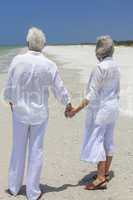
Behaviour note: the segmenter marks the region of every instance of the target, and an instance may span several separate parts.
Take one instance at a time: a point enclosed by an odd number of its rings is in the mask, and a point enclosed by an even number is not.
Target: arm
[[[52,91],[55,97],[64,105],[69,107],[70,109],[70,98],[67,90],[64,86],[63,82],[60,76],[58,71],[57,70],[54,76],[53,82],[51,88]]]
[[[94,74],[93,75],[88,89],[89,91],[85,98],[86,99],[83,99],[78,107],[74,108],[68,113],[69,117],[73,117],[75,114],[79,112],[83,109],[90,103],[94,102],[95,101],[102,86],[104,74],[104,71],[98,66],[94,72]]]
[[[9,103],[10,106],[12,111],[13,106],[12,97],[13,84],[12,83],[13,69],[12,64],[8,72],[8,75],[4,90],[3,97],[4,95],[4,100]]]
[[[94,71],[93,76],[92,74],[92,79],[89,85],[88,92],[86,96],[86,99],[90,102],[92,103],[95,102],[99,94],[100,90],[102,87],[105,77],[105,70],[103,69],[99,66],[98,65]]]
[[[83,99],[78,107],[75,108],[71,108],[71,110],[67,112],[67,117],[71,117],[70,118],[74,116],[75,114],[79,112],[86,107],[89,103],[90,102],[86,99]]]
[[[76,113],[80,112],[80,111],[86,107],[89,103],[89,100],[85,99],[83,99],[78,107],[75,109]]]

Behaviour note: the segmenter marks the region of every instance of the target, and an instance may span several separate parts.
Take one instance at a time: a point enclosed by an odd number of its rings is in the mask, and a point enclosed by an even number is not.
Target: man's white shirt
[[[13,105],[13,113],[20,122],[32,125],[40,124],[44,122],[44,121],[48,119],[48,105],[49,89],[50,87],[54,95],[63,105],[67,105],[70,101],[70,97],[69,97],[67,89],[64,87],[63,82],[59,74],[56,64],[48,59],[41,53],[33,51],[29,51],[23,55],[19,55],[14,58],[9,69],[8,78],[4,92],[4,97],[7,102],[11,102]]]

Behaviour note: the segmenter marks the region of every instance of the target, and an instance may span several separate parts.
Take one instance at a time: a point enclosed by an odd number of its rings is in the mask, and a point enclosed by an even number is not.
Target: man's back
[[[42,53],[31,51],[29,51],[25,54],[16,56],[13,61],[11,65],[10,74],[11,74],[12,90],[12,99],[14,106],[14,112],[17,118],[18,119],[22,122],[32,124],[36,124],[40,123],[48,118],[48,100],[49,92],[48,90],[49,86],[52,86],[53,80],[57,70],[57,68],[55,64],[46,58],[44,56]]]
[[[41,53],[34,51],[29,51],[25,54],[16,56],[13,60],[11,66],[9,70],[9,74],[8,79],[5,90],[4,95],[5,100],[13,104],[13,113],[18,120],[23,123],[33,125],[40,124],[48,119],[48,106],[49,88],[50,86],[54,95],[62,104],[66,105],[70,103],[70,98],[66,89],[63,84],[63,82],[59,74],[56,64],[49,60]]]

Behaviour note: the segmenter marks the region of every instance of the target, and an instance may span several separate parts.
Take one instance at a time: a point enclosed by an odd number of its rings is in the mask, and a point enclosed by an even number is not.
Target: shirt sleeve
[[[14,62],[12,62],[8,72],[8,76],[5,84],[4,93],[3,92],[4,99],[6,102],[10,102],[13,103],[13,99],[12,95],[13,91],[13,80],[12,82],[13,76],[13,70],[14,72],[13,68],[14,70],[13,63]]]
[[[95,101],[102,86],[104,77],[104,73],[103,68],[102,70],[100,66],[97,66],[93,73],[90,83],[89,82],[88,92],[86,96],[86,99],[90,102],[91,102]]]
[[[58,69],[55,73],[51,88],[52,91],[54,95],[58,100],[59,101],[64,105],[65,105],[69,104],[71,100],[67,90],[64,86],[63,82],[59,74]]]
[[[120,97],[120,77],[118,81],[118,85],[117,92],[118,96],[117,97],[119,101]],[[120,76],[120,75],[119,74],[119,76]]]

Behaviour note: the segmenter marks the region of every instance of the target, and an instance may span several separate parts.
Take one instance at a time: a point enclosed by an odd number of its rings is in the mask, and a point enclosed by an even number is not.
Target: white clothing
[[[63,84],[63,82],[60,77],[56,64],[55,64],[44,56],[42,53],[32,51],[28,51],[26,54],[16,56],[13,60],[10,67],[9,72],[7,83],[5,89],[4,96],[5,100],[13,104],[14,113],[19,121],[26,124],[34,125],[42,123],[48,119],[48,103],[49,91],[49,87],[51,88],[54,95],[62,104],[66,105],[70,102],[70,98],[66,89]]]
[[[13,104],[13,147],[9,171],[9,188],[11,192],[15,195],[17,195],[19,191],[23,181],[24,170],[25,164],[26,148],[29,144],[29,151],[28,172],[26,192],[29,200],[36,200],[39,196],[41,192],[39,186],[40,177],[42,165],[43,157],[43,139],[45,131],[48,121],[48,107],[49,87],[51,88],[54,95],[62,104],[66,105],[71,102],[67,91],[64,86],[59,74],[58,70],[56,66],[53,62],[49,60],[41,53],[32,51],[28,51],[25,55],[19,55],[14,58],[9,71],[9,74],[4,94],[5,100]]]
[[[87,93],[86,97],[89,101],[89,105],[87,109],[85,126],[84,133],[84,138],[81,153],[81,160],[87,161],[93,163],[97,163],[100,161],[105,161],[107,155],[112,155],[114,150],[113,134],[116,118],[117,120],[119,109],[119,103],[120,81],[120,72],[118,66],[112,58],[108,57],[98,64],[96,68],[92,73],[89,80],[87,88]]]
[[[43,160],[43,146],[44,136],[46,129],[47,125],[47,121],[43,123],[40,125],[36,125],[32,126],[22,123],[17,120],[13,112],[13,146],[11,158],[10,163],[9,171],[8,186],[11,192],[16,196],[20,190],[21,187],[23,182],[25,163],[27,144],[29,144],[29,148],[28,149],[29,153],[28,166],[28,171],[27,178],[26,191],[28,199],[29,200],[35,200],[39,197],[41,193],[40,188],[40,182],[39,184],[41,172]]]
[[[114,150],[114,132],[115,122],[110,123],[101,125],[102,124],[96,124],[96,120],[95,122],[96,116],[96,110],[92,108],[87,110],[86,119],[84,131],[84,135],[82,147],[81,152],[81,160],[84,161],[89,162],[94,164],[100,162],[100,161],[104,161],[106,160],[106,156],[113,156]]]

